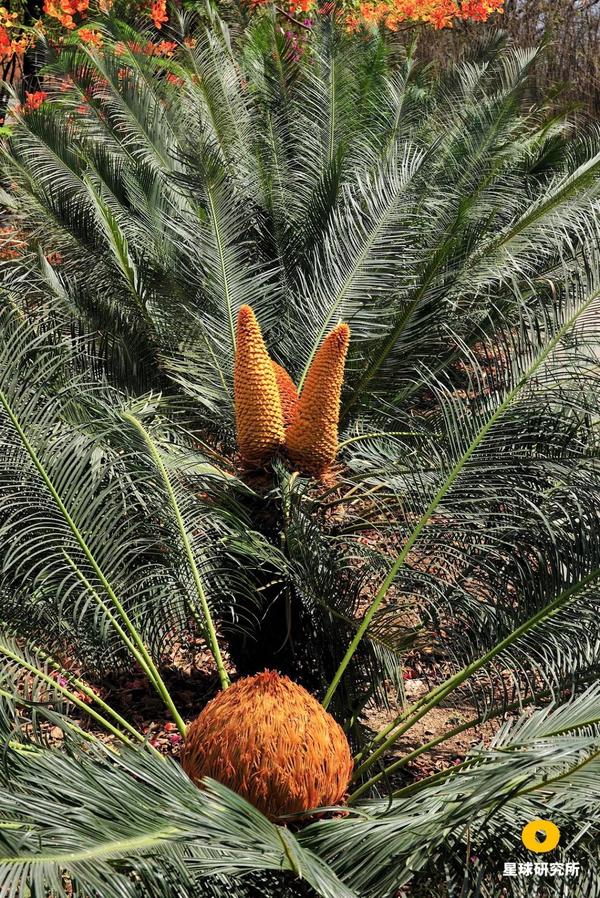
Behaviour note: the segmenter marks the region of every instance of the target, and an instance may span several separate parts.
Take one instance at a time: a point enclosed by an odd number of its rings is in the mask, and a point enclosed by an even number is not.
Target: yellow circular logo
[[[530,822],[523,828],[521,836],[523,843],[527,849],[536,853],[545,853],[554,850],[558,845],[560,838],[560,829],[552,822],[547,820],[537,819]]]

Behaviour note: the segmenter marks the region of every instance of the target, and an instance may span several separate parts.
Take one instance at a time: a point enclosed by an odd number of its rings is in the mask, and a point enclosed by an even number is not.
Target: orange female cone
[[[237,326],[234,378],[234,392],[238,449],[244,462],[257,467],[267,463],[283,444],[285,435],[281,402],[275,373],[256,318],[251,308],[245,305],[240,308]]]
[[[183,768],[191,779],[198,783],[205,775],[215,779],[244,797],[270,818],[302,813],[320,806],[338,804],[344,797],[352,771],[352,759],[348,741],[341,727],[310,693],[286,677],[270,670],[239,680],[209,702],[187,731],[181,759]]]
[[[287,430],[285,445],[291,461],[301,472],[319,477],[335,459],[338,451],[338,433],[341,391],[350,336],[348,324],[339,324],[327,337],[317,352],[309,369],[297,406],[293,422]]]

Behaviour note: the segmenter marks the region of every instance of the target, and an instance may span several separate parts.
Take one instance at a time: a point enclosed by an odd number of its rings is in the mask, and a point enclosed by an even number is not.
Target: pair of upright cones
[[[305,475],[322,477],[337,456],[339,446],[338,437],[341,391],[350,336],[348,324],[340,324],[326,337],[313,359],[300,396],[288,372],[271,360],[254,313],[249,306],[243,305],[238,315],[234,379],[235,408],[238,446],[243,463],[252,467],[262,467],[283,449],[295,468]]]

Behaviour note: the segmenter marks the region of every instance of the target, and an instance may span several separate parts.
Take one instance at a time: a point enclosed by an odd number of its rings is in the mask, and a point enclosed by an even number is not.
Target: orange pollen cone
[[[241,679],[210,701],[188,729],[182,753],[182,765],[188,776],[198,784],[203,777],[211,777],[241,795],[271,819],[294,814],[302,814],[318,807],[338,804],[346,793],[352,770],[352,758],[347,738],[339,725],[311,694],[288,678],[270,670],[257,675]]]
[[[298,400],[298,394],[297,389],[292,379],[286,370],[275,362],[271,362],[274,370],[279,391],[284,423],[285,428],[289,427],[293,420]]]
[[[250,465],[258,467],[268,462],[284,441],[284,427],[280,396],[275,373],[256,318],[251,308],[245,304],[240,310],[237,325],[234,384],[235,409],[238,447],[243,461]]]
[[[338,451],[338,434],[341,392],[351,329],[344,323],[337,326],[326,338],[317,352],[309,369],[297,406],[294,420],[286,433],[286,449],[293,464],[303,473],[320,477],[335,459]]]

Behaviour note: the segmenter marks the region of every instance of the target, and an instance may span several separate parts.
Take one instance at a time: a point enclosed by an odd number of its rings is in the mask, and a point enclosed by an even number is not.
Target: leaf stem
[[[156,446],[152,439],[139,420],[133,415],[126,412],[123,416],[139,433],[149,450],[166,489],[169,500],[177,525],[192,574],[202,611],[204,625],[208,634],[209,644],[217,666],[221,688],[226,689],[231,684],[223,661],[213,621],[200,574],[185,525],[168,473]],[[191,610],[197,614],[197,611],[193,605]]]
[[[438,745],[463,732],[476,726],[483,725],[491,720],[534,703],[551,694],[548,690],[539,694],[531,695],[524,699],[493,708],[488,712],[471,719],[442,734],[394,762],[379,774],[372,778],[365,784],[365,788],[361,787],[349,796],[349,803],[355,800],[365,791],[385,776],[397,771],[424,753],[434,748]],[[353,779],[356,779],[365,768],[364,764],[354,770]],[[547,734],[547,736],[557,736],[560,732]],[[363,757],[368,748],[356,757]]]
[[[470,766],[474,763],[474,759],[468,758],[460,763],[444,770],[439,771],[393,792],[391,797],[395,799],[407,797],[415,792],[419,792],[421,788],[426,788],[448,778],[454,774]]]
[[[106,615],[125,645],[134,657],[137,662],[150,679],[152,679],[152,674],[143,656],[121,626],[118,620],[110,610],[107,604],[101,598],[88,579],[68,553],[63,550],[63,553],[67,561],[88,592],[92,595],[96,603]]]
[[[438,745],[481,723],[480,719],[474,719],[461,724],[408,753],[362,784],[353,792],[348,796],[348,803],[351,804],[359,798],[383,778],[407,765],[424,753],[434,748]],[[360,776],[360,770],[367,769],[369,765],[362,765],[354,772],[354,777]]]
[[[449,694],[461,685],[470,677],[520,637],[557,612],[575,595],[600,577],[600,568],[597,568],[584,578],[561,593],[551,602],[510,633],[490,650],[478,659],[465,667],[426,696],[421,708],[388,737],[380,746],[358,769],[364,771],[370,768],[388,749],[395,741],[434,708]]]
[[[0,653],[34,675],[50,685],[57,691],[63,695],[71,702],[81,709],[103,726],[107,730],[132,748],[135,744],[109,721],[69,690],[61,685],[48,674],[28,662],[6,646],[0,644]],[[132,728],[113,711],[113,715],[127,730]],[[95,701],[98,697],[89,690]]]
[[[596,750],[595,752],[573,767],[550,779],[545,780],[530,787],[524,789],[518,792],[513,796],[514,798],[529,794],[543,788],[544,789],[555,783],[559,782],[570,776],[586,766],[600,756],[600,750]]]

